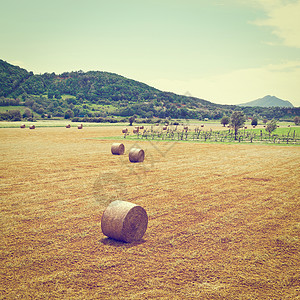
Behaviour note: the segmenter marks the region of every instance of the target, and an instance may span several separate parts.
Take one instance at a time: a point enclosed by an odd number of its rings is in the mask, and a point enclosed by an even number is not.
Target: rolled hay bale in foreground
[[[31,125],[30,124],[29,129],[35,129],[35,125]]]
[[[72,125],[68,124],[67,123],[66,128],[71,128],[71,126]]]
[[[25,128],[26,126],[27,125],[23,124],[19,127],[21,128]]]
[[[101,221],[101,227],[103,234],[113,239],[130,243],[130,242],[139,241],[143,236],[146,231],[148,222],[148,217],[146,212],[144,208],[135,204],[125,201],[121,201],[117,200],[110,203],[103,213]]]
[[[144,155],[145,157],[144,150],[136,148],[132,148],[129,153],[129,158],[130,162],[143,162],[144,160]]]
[[[112,154],[117,155],[123,155],[125,151],[125,146],[121,143],[113,143],[111,147],[111,150]]]

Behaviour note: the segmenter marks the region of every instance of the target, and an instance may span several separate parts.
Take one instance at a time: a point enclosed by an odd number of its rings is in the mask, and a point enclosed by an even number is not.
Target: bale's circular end
[[[113,143],[111,147],[111,150],[112,154],[117,155],[123,155],[125,151],[125,147],[124,144],[120,143]]]
[[[145,155],[144,150],[135,148],[132,148],[129,153],[129,158],[130,162],[142,162],[144,161],[144,157]]]
[[[101,223],[101,227],[103,234],[109,237],[117,240],[126,242],[131,243],[129,242],[139,241],[143,236],[146,231],[148,223],[148,217],[146,212],[144,208],[135,204],[129,202],[123,201],[118,201],[113,202],[107,207],[102,216]]]

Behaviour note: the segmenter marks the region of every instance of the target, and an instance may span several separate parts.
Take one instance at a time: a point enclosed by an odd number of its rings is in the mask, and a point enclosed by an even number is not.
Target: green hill
[[[13,106],[24,105],[31,111],[26,113],[27,117],[31,113],[42,117],[89,118],[95,121],[110,117],[123,118],[135,115],[141,118],[150,119],[154,117],[161,118],[190,119],[218,119],[225,115],[229,115],[235,110],[244,110],[249,117],[255,115],[270,118],[297,114],[293,111],[276,110],[270,111],[263,108],[242,108],[237,106],[223,105],[218,105],[203,99],[174,94],[169,92],[164,92],[140,82],[113,73],[97,71],[82,72],[84,71],[66,72],[58,75],[54,73],[47,73],[36,75],[21,68],[0,60],[0,106]]]

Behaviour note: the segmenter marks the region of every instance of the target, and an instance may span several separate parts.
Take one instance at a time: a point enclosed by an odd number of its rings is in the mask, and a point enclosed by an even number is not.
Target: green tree
[[[221,124],[225,127],[228,123],[229,125],[230,120],[231,119],[227,116],[223,116],[221,120]]]
[[[23,114],[23,118],[28,118],[32,116],[32,112],[27,108],[26,108]]]
[[[244,112],[238,111],[234,111],[236,112],[233,112],[230,118],[230,126],[234,129],[235,135],[235,140],[237,140],[237,135],[239,128],[243,127],[245,122],[245,117],[243,113]]]
[[[258,121],[257,117],[253,117],[251,123],[252,126],[257,126],[258,125]]]
[[[270,135],[277,127],[277,121],[274,119],[272,119],[270,123],[269,123],[265,129],[269,134]]]
[[[65,119],[69,119],[74,117],[74,114],[72,110],[69,109],[65,111],[64,117]]]
[[[128,119],[130,124],[129,124],[131,127],[136,118],[136,115],[132,115],[134,116],[129,117],[129,119]]]
[[[294,121],[295,125],[299,125],[300,123],[300,117],[299,116],[295,116]]]

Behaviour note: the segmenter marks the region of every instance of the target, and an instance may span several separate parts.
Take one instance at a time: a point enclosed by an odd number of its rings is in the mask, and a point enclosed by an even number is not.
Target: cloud
[[[188,93],[196,97],[205,99],[214,103],[225,104],[237,104],[263,97],[266,95],[274,95],[284,100],[288,100],[295,106],[300,106],[300,92],[299,88],[300,68],[300,61],[293,61],[275,65],[273,64],[258,68],[252,68],[237,70],[220,75],[203,78],[198,78],[191,80],[181,80],[159,79],[146,82],[159,89],[166,91],[170,91],[183,95]]]
[[[281,0],[250,0],[247,4],[251,4],[260,5],[266,14],[266,18],[264,19],[254,21],[253,23],[258,26],[267,26],[272,28],[272,33],[280,38],[281,42],[284,46],[300,48],[300,20],[299,16],[300,8],[300,0],[295,1]]]

